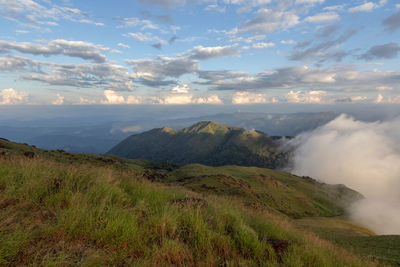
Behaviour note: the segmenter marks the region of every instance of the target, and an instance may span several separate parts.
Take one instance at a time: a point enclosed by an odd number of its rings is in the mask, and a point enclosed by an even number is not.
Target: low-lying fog
[[[349,207],[353,219],[380,234],[400,234],[400,118],[379,122],[366,122],[358,121],[351,117],[342,115],[332,121],[310,132],[304,133],[289,142],[295,147],[291,165],[291,172],[300,175],[309,176],[330,184],[343,184],[363,194],[365,199]]]

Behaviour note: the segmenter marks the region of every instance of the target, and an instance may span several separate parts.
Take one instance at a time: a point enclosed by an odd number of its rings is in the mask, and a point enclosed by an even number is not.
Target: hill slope
[[[27,145],[13,143],[0,139],[0,265],[83,266],[116,265],[147,266],[217,266],[221,265],[244,266],[376,266],[373,262],[355,255],[317,237],[312,233],[299,227],[297,221],[292,219],[311,215],[315,218],[343,214],[343,201],[361,196],[357,193],[343,186],[332,186],[321,184],[307,177],[299,177],[272,170],[234,166],[210,167],[197,164],[179,167],[170,164],[149,162],[144,160],[128,160],[115,157],[41,150]],[[359,226],[350,226],[347,230],[352,235],[361,231],[366,239],[371,233]],[[374,248],[381,244],[386,244],[374,242]],[[366,254],[373,253],[372,247]]]
[[[107,153],[131,159],[140,158],[148,160],[162,162],[168,162],[180,165],[192,163],[199,163],[213,166],[232,165],[253,166],[271,168],[273,169],[282,166],[286,160],[286,155],[278,151],[278,144],[272,138],[265,134],[257,131],[251,131],[239,128],[227,126],[208,121],[203,121],[186,128],[179,130],[175,130],[168,128],[161,128],[128,137]]]

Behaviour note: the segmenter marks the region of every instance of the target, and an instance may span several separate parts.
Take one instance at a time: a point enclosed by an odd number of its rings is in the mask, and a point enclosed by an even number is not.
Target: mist
[[[360,224],[369,228],[378,234],[400,234],[400,117],[388,121],[366,122],[358,121],[346,115],[341,115],[332,121],[310,132],[304,133],[291,140],[289,144],[294,147],[294,153],[289,170],[294,174],[312,177],[322,182],[333,184],[344,184],[364,195],[365,199],[348,206],[351,218]]]

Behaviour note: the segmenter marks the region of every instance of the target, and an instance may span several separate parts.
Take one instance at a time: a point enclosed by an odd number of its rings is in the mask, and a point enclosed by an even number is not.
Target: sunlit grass
[[[182,188],[153,183],[139,176],[135,172],[115,170],[111,167],[103,167],[88,165],[70,165],[43,159],[14,158],[0,161],[0,265],[32,265],[65,266],[80,264],[84,266],[109,265],[160,266],[170,265],[183,266],[277,266],[281,265],[292,266],[373,266],[373,264],[317,238],[314,234],[296,229],[287,218],[264,211],[249,210],[238,199],[213,195],[203,196],[208,203],[207,207],[175,205],[172,200],[187,197],[201,197],[195,193]],[[277,255],[266,240],[268,238],[289,240],[290,245],[285,255]]]

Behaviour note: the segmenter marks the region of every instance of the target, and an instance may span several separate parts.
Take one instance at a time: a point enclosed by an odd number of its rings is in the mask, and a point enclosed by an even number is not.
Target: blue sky
[[[400,72],[399,68],[400,38],[400,1],[389,0],[364,1],[290,0],[116,0],[112,1],[32,0],[0,0],[0,105],[21,104],[36,105],[146,104],[163,105],[190,104],[213,104],[300,103],[309,104],[360,103],[393,104],[400,103]]]

